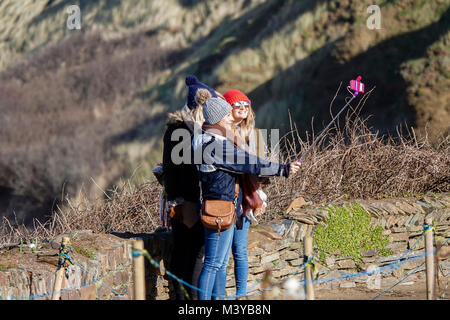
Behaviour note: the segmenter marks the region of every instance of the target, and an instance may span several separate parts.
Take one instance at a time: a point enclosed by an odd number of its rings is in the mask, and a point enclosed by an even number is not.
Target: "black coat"
[[[181,120],[172,120],[167,125],[163,140],[163,177],[164,185],[167,195],[167,200],[171,201],[177,198],[182,198],[187,201],[198,202],[200,197],[200,192],[197,168],[193,162],[177,164],[173,163],[171,157],[172,149],[181,141],[171,141],[172,133],[177,129],[189,130],[186,124]],[[185,141],[186,145],[184,150],[188,151],[190,156],[192,153],[192,140],[193,136],[190,132],[190,141]],[[181,156],[183,156],[183,152],[181,152]]]

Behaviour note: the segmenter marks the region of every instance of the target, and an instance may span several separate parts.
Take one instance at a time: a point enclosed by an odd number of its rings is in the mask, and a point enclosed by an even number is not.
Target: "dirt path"
[[[329,290],[322,289],[315,292],[315,296],[316,300],[371,300],[384,291],[392,286],[383,286],[378,290],[374,290],[368,289],[366,283],[358,283],[355,288],[341,288],[337,286],[335,289]],[[426,300],[426,285],[425,278],[417,279],[417,278],[413,280],[407,279],[387,292],[375,299],[377,300]],[[446,283],[450,283],[450,279],[443,278],[440,281],[441,288],[440,293],[440,299],[446,300],[450,299],[450,284],[448,285],[446,291],[445,289]],[[445,293],[444,297],[441,296]]]
[[[356,286],[351,288],[343,288],[339,286],[344,282],[338,281],[315,286],[315,300],[363,300],[367,301],[374,300],[427,300],[426,291],[426,284],[425,275],[422,273],[412,275],[391,289],[390,288],[399,281],[392,277],[384,280],[383,278],[379,289],[369,289],[366,282],[356,282]],[[286,295],[286,291],[277,287],[268,291],[267,294],[259,294],[250,297],[250,300],[294,300],[299,299]],[[439,280],[440,282],[438,289],[437,300],[450,300],[450,277],[444,278],[442,275]],[[383,293],[386,289],[387,292]]]

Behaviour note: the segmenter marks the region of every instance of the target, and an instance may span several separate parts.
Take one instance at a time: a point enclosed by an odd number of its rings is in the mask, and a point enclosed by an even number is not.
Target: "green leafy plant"
[[[19,267],[15,264],[12,264],[10,263],[5,265],[1,264],[0,265],[0,271],[5,271],[11,269],[17,268]]]
[[[74,247],[73,249],[75,252],[80,254],[90,259],[95,259],[95,253],[88,249],[80,247]]]
[[[319,225],[314,232],[314,242],[318,250],[321,261],[325,260],[326,254],[332,254],[339,251],[339,256],[348,256],[352,258],[359,267],[362,262],[362,251],[369,250],[376,250],[380,255],[385,256],[391,254],[390,250],[385,248],[389,241],[388,237],[382,234],[383,230],[381,226],[374,226],[370,224],[371,216],[360,204],[355,204],[351,206],[330,206],[328,210],[329,212],[329,218],[325,220],[325,225]]]

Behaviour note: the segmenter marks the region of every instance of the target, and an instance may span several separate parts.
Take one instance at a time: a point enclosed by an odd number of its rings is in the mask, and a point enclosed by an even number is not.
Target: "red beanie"
[[[227,102],[231,105],[234,103],[241,101],[248,101],[250,104],[251,106],[251,102],[249,98],[243,93],[238,90],[235,90],[233,89],[228,91],[223,95]]]

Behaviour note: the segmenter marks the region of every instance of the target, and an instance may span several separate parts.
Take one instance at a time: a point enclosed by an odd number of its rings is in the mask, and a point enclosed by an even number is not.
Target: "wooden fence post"
[[[433,230],[431,229],[432,221],[432,217],[425,217],[425,223],[431,227],[425,231],[425,243],[426,265],[426,282],[427,296],[427,300],[433,300],[434,286],[435,279],[434,275],[435,269],[434,270],[433,237]]]
[[[59,257],[58,264],[58,268],[56,272],[54,287],[53,293],[52,300],[59,300],[61,295],[62,283],[63,283],[65,271],[64,264],[65,263],[61,264],[61,257]],[[60,253],[66,248],[68,247],[70,241],[69,237],[63,237],[60,249]]]
[[[145,283],[145,262],[143,254],[137,256],[133,256],[133,264],[134,286],[134,300],[146,300]],[[133,240],[133,251],[140,251],[144,249],[144,244],[142,239]]]
[[[312,281],[313,279],[313,275],[312,277],[313,272],[312,268],[310,264],[307,264],[305,268],[305,283],[306,299],[309,300],[314,300],[314,290]],[[308,258],[312,256],[313,243],[312,232],[312,226],[308,225],[306,234],[304,238],[304,255]]]

